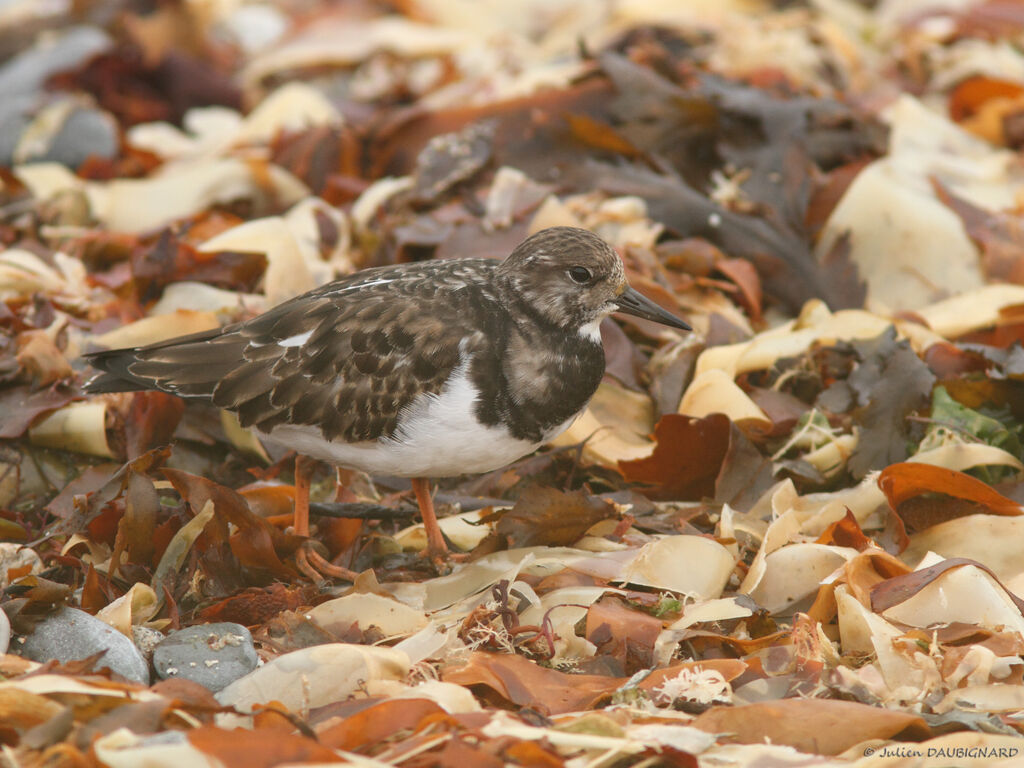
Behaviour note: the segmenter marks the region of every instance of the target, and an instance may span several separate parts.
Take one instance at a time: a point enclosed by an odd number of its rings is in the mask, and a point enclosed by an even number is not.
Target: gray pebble
[[[118,126],[112,116],[102,110],[94,108],[77,108],[72,111],[50,138],[48,146],[37,156],[23,159],[28,162],[39,162],[46,161],[60,163],[71,169],[76,169],[91,155],[103,158],[112,158],[117,155],[119,148]]]
[[[111,39],[105,31],[92,27],[74,27],[55,35],[40,36],[36,44],[5,61],[0,68],[0,105],[7,106],[11,97],[35,94],[42,91],[45,82],[52,74],[77,67],[86,60],[110,47]]]
[[[154,667],[160,679],[185,678],[201,684],[215,692],[255,669],[259,662],[250,632],[243,626],[235,623],[224,622],[190,627],[172,633],[156,647],[153,657]]]
[[[134,643],[111,626],[81,610],[64,607],[37,624],[32,633],[11,644],[11,651],[29,659],[40,662],[56,660],[62,663],[83,659],[104,650],[106,654],[96,663],[96,668],[108,667],[114,672],[130,680],[149,685],[148,666]]]
[[[16,150],[26,130],[30,129],[35,114],[45,105],[47,98],[44,88],[45,81],[55,73],[75,68],[91,57],[109,48],[112,40],[105,32],[95,27],[72,27],[58,34],[40,36],[34,45],[0,64],[0,165],[14,164]],[[99,115],[105,114],[97,110],[98,115],[83,118],[89,139],[97,139],[95,154],[103,154],[109,146],[109,136],[105,125],[99,125]],[[65,146],[61,151],[68,152]]]

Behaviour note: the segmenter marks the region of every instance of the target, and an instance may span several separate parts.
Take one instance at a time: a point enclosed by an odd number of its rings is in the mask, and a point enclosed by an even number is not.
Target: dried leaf
[[[348,751],[365,751],[382,746],[389,740],[395,741],[405,737],[410,732],[415,732],[427,718],[434,719],[445,712],[439,705],[430,700],[410,698],[387,700],[362,710],[317,733],[319,743],[327,747]]]
[[[616,596],[606,596],[591,605],[586,615],[586,638],[595,645],[598,654],[611,658],[618,662],[620,674],[631,675],[640,669],[652,667],[654,646],[662,629],[662,621],[647,613],[631,607],[621,598]]]
[[[715,707],[697,717],[693,726],[712,733],[729,734],[722,738],[728,743],[753,744],[769,741],[774,744],[788,745],[804,752],[827,755],[837,755],[850,747],[870,739],[902,739],[919,740],[930,733],[925,721],[918,715],[851,702],[819,699],[788,699],[731,707]]]
[[[592,496],[581,490],[566,492],[534,484],[522,492],[511,510],[494,513],[498,520],[494,533],[501,538],[508,549],[540,545],[555,546],[570,546],[576,543],[594,523],[616,516],[615,506],[610,503]]]
[[[184,401],[180,398],[163,392],[133,392],[131,405],[124,423],[125,435],[125,449],[127,456],[132,457],[140,455],[146,451],[169,443],[184,412]]]
[[[70,388],[59,383],[44,389],[35,390],[28,385],[6,388],[0,394],[0,411],[5,415],[0,425],[0,439],[20,438],[38,416],[54,411],[66,405],[74,399],[76,393]]]
[[[485,686],[503,699],[519,707],[526,707],[552,715],[592,708],[622,684],[623,679],[594,675],[571,675],[542,667],[520,656],[479,652],[474,652],[465,664],[442,670],[442,680],[468,686]]]
[[[284,534],[251,512],[243,497],[233,490],[202,477],[177,470],[165,469],[164,474],[193,509],[202,509],[208,501],[213,501],[216,512],[214,519],[217,525],[226,527],[229,523],[237,529],[230,537],[231,551],[245,567],[259,571],[266,570],[277,575],[287,577],[295,573],[279,559],[290,554],[299,546],[302,538]]]
[[[49,508],[59,520],[47,531],[47,538],[62,533],[71,534],[80,532],[108,510],[108,505],[123,495],[133,474],[147,474],[165,462],[170,452],[169,448],[158,448],[149,451],[126,463],[111,474],[107,468],[98,468],[79,484],[71,490],[67,489],[52,502]]]
[[[229,730],[212,726],[203,726],[187,731],[188,742],[196,748],[226,765],[245,765],[254,768],[269,768],[287,763],[338,763],[343,762],[333,750],[307,737],[296,734],[285,734],[271,731],[235,729]]]
[[[847,507],[845,517],[831,524],[819,537],[816,543],[851,548],[860,552],[873,545],[872,540],[865,535],[852,512]]]
[[[311,603],[315,590],[309,587],[298,587],[290,588],[280,583],[275,583],[265,587],[254,587],[203,608],[198,614],[207,621],[229,621],[251,626],[262,624],[282,612],[296,610]]]
[[[910,413],[923,407],[931,390],[935,377],[905,341],[896,341],[895,329],[891,328],[877,339],[853,343],[861,361],[848,379],[847,384],[856,395],[858,407],[854,415],[861,428],[857,446],[849,461],[849,468],[855,478],[863,478],[871,469],[880,469],[907,456],[908,427],[905,419]]]
[[[878,485],[885,495],[892,509],[898,512],[905,503],[923,494],[943,494],[968,501],[980,506],[992,514],[1016,516],[1023,513],[1019,503],[997,492],[983,482],[963,473],[937,466],[914,462],[903,462],[887,466],[878,477]],[[962,514],[973,514],[978,509],[974,508]]]
[[[114,572],[121,565],[120,559],[121,553],[126,553],[130,562],[145,566],[151,566],[154,550],[154,536],[160,504],[159,497],[151,479],[139,473],[132,473],[126,489],[125,504],[125,511],[118,526],[117,538],[111,558]]]
[[[654,485],[652,498],[686,500],[714,496],[716,480],[729,447],[730,421],[724,415],[714,414],[698,419],[676,414],[665,414],[655,427],[656,446],[653,453],[647,458],[619,462],[620,469],[628,481]]]
[[[715,262],[715,269],[721,272],[740,289],[740,302],[749,315],[752,323],[760,323],[762,308],[762,293],[761,282],[753,265],[748,261],[741,259],[725,259]]]

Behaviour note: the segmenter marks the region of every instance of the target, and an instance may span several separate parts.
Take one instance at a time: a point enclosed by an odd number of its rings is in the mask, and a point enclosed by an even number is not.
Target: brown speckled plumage
[[[526,240],[503,262],[474,259],[426,262],[365,270],[288,301],[251,320],[222,328],[141,348],[98,352],[88,357],[93,366],[105,372],[86,385],[94,392],[154,389],[203,400],[237,413],[242,424],[269,434],[278,425],[310,425],[329,441],[352,443],[395,438],[411,405],[425,394],[437,395],[459,370],[465,370],[477,393],[473,414],[482,425],[503,427],[516,439],[537,443],[584,408],[603,375],[604,357],[596,327],[601,318],[624,307],[627,288],[621,261],[609,246],[588,231],[561,227],[545,230]],[[567,270],[583,269],[592,277],[581,284]]]

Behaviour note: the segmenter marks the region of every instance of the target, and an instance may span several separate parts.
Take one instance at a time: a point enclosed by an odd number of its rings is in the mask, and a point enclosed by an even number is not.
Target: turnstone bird
[[[514,462],[564,431],[585,408],[604,374],[605,360],[598,324],[612,312],[623,312],[683,330],[691,327],[629,287],[619,255],[599,237],[580,228],[552,227],[527,238],[503,261],[480,259],[437,260],[368,269],[310,291],[244,322],[143,347],[95,352],[86,357],[101,372],[85,386],[92,393],[156,389],[235,412],[243,426],[254,428],[262,438],[337,466],[412,478],[433,559],[448,553],[434,513],[427,478],[487,472]],[[308,488],[297,480],[296,532],[308,536]]]

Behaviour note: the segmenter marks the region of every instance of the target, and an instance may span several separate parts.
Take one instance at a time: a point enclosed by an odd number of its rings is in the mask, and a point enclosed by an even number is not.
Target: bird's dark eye
[[[581,266],[573,266],[568,269],[568,274],[573,281],[578,284],[584,284],[588,282],[592,279],[592,274],[589,269]]]

